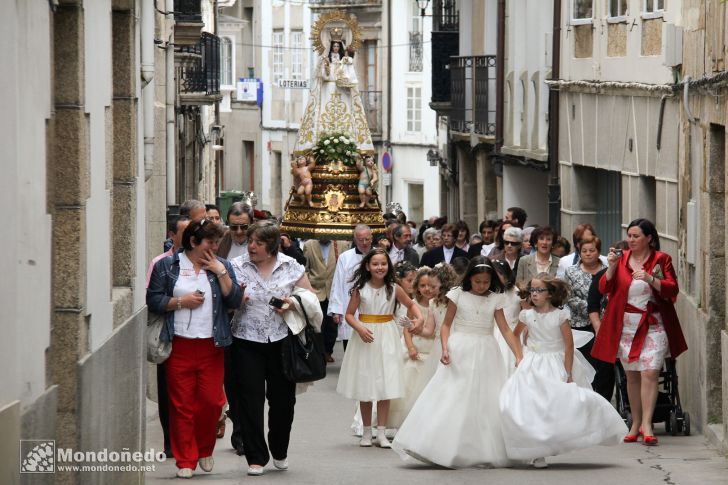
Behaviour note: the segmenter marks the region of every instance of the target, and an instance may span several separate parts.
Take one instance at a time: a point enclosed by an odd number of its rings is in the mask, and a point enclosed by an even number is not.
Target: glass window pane
[[[573,19],[589,19],[593,17],[593,0],[573,0]]]

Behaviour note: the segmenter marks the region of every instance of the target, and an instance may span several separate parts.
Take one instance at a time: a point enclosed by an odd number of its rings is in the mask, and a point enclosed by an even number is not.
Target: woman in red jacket
[[[629,224],[627,234],[628,249],[620,255],[611,247],[608,256],[608,269],[599,282],[600,291],[608,296],[608,304],[592,350],[592,357],[612,363],[619,357],[626,372],[628,396],[633,420],[630,432],[624,438],[624,442],[636,442],[642,433],[644,445],[657,445],[658,439],[653,435],[652,420],[658,392],[658,378],[666,356],[674,358],[688,349],[673,305],[679,290],[676,276],[670,256],[661,252],[658,233],[653,223],[645,219],[636,219]]]

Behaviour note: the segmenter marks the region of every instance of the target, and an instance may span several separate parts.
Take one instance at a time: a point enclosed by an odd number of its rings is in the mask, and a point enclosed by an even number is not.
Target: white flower
[[[347,156],[351,156],[351,152],[350,151],[346,151],[346,154]]]
[[[331,153],[335,152],[334,151],[334,149],[332,148],[330,148],[327,150]]]
[[[340,138],[343,143],[347,143],[348,145],[349,141],[347,138],[343,137]]]
[[[334,138],[333,141],[335,143],[339,143],[339,139],[338,138]]]
[[[330,140],[325,140],[324,143],[324,145],[328,145],[330,144]]]

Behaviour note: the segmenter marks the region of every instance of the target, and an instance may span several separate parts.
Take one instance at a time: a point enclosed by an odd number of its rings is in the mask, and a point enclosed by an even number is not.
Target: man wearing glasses
[[[227,215],[228,230],[219,243],[218,256],[225,258],[229,260],[247,253],[247,230],[249,225],[253,222],[252,209],[248,206],[241,202],[236,202],[231,205]]]

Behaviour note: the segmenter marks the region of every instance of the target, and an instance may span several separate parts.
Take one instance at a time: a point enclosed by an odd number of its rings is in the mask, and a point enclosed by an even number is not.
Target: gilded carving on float
[[[285,210],[281,230],[295,237],[323,239],[350,239],[357,224],[368,224],[375,234],[384,233],[384,222],[378,194],[378,175],[377,159],[360,94],[353,59],[362,42],[362,33],[356,18],[341,11],[335,10],[320,16],[312,28],[311,40],[319,57],[307,105],[302,118],[291,166],[294,181]]]

